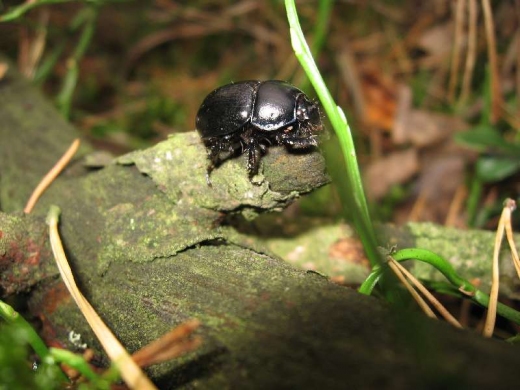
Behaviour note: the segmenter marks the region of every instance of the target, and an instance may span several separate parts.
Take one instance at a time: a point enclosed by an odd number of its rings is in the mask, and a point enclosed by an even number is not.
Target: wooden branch
[[[45,336],[72,348],[67,338],[70,331],[81,333],[84,341],[96,348],[97,343],[54,272],[42,221],[50,204],[57,204],[62,210],[60,230],[72,268],[81,290],[127,348],[133,352],[190,317],[200,319],[203,345],[198,351],[179,360],[163,363],[150,369],[151,378],[164,389],[186,386],[196,388],[338,388],[421,388],[426,386],[484,388],[516,382],[520,358],[514,349],[499,342],[484,340],[469,332],[462,332],[413,314],[391,309],[384,303],[335,284],[315,273],[295,269],[222,222],[235,212],[251,218],[260,212],[280,209],[301,194],[327,182],[320,153],[290,155],[282,148],[272,148],[264,160],[263,175],[256,184],[249,183],[242,159],[228,161],[212,173],[213,188],[208,188],[205,181],[205,152],[194,133],[179,134],[147,150],[132,153],[97,171],[87,171],[79,161],[62,175],[39,202],[33,214],[21,217],[21,211],[32,186],[44,172],[43,164],[58,157],[67,144],[77,135],[41,97],[10,71],[0,85],[0,101],[12,108],[0,110],[0,122],[10,126],[0,125],[0,173],[2,189],[0,221],[0,259],[3,294],[30,289],[29,309],[42,320]],[[16,108],[28,101],[32,101],[31,116]],[[20,282],[13,277],[29,267],[31,276]],[[29,253],[37,253],[38,262],[30,263]],[[12,243],[18,243],[24,250],[13,250]]]

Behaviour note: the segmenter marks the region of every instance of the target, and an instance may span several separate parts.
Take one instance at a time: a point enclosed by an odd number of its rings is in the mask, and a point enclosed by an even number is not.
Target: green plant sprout
[[[17,312],[9,305],[0,300],[0,316],[7,323],[3,326],[10,326],[9,330],[3,327],[2,332],[7,331],[11,331],[18,340],[22,340],[29,345],[38,356],[41,362],[36,373],[41,375],[33,380],[44,381],[49,385],[53,383],[55,388],[71,382],[60,368],[58,363],[64,363],[68,366],[78,371],[87,381],[82,383],[83,388],[96,389],[102,390],[109,389],[111,384],[120,380],[119,370],[112,366],[102,374],[95,373],[91,368],[88,362],[82,356],[66,350],[54,348],[48,348],[33,327]]]
[[[458,275],[452,265],[445,259],[437,254],[425,249],[413,248],[408,249],[403,249],[389,255],[397,261],[416,260],[430,264],[443,274],[449,282],[454,288],[449,291],[452,293],[458,291],[460,297],[465,297],[482,306],[487,308],[489,303],[489,295],[478,289],[465,279]],[[370,274],[359,288],[359,292],[370,295],[383,274],[383,267],[378,266],[373,268]],[[498,303],[497,312],[502,316],[520,325],[520,312],[517,311],[505,305]]]
[[[370,295],[388,267],[383,266],[380,255],[378,251],[376,238],[370,217],[359,170],[352,136],[345,116],[341,108],[336,105],[315,63],[300,26],[294,0],[285,0],[286,9],[290,27],[291,40],[294,52],[312,84],[320,100],[338,138],[346,167],[347,176],[346,183],[351,196],[346,197],[348,204],[344,205],[352,212],[355,226],[372,266],[372,271],[360,288],[359,292]],[[430,251],[416,248],[401,249],[392,255],[395,260],[400,261],[413,259],[429,263],[442,273],[460,295],[468,297],[473,301],[485,307],[489,305],[489,296],[476,288],[468,281],[458,275],[450,263],[440,256]],[[520,312],[499,303],[497,310],[500,315],[520,325]],[[495,146],[517,153],[520,149],[516,146],[508,146],[502,139],[498,140],[495,136]],[[512,162],[507,161],[503,170],[507,175],[513,170],[519,168],[517,158]]]
[[[43,362],[50,358],[50,353],[48,348],[35,330],[13,307],[2,301],[0,301],[0,316],[4,319],[6,323],[10,324],[15,327],[24,338],[34,351],[38,355]],[[68,379],[64,373],[60,370],[58,366],[54,366],[56,371],[55,376],[59,378],[65,383],[67,383]]]
[[[76,370],[86,379],[90,382],[88,388],[103,390],[108,390],[111,388],[111,384],[120,379],[117,369],[113,369],[113,367],[105,372],[102,376],[92,370],[88,362],[82,356],[67,350],[55,348],[50,348],[50,353],[55,362],[64,363],[68,366]]]
[[[79,74],[79,62],[84,55],[93,37],[98,16],[99,10],[98,4],[94,4],[82,10],[81,10],[73,21],[72,26],[74,30],[82,26],[81,35],[73,53],[66,61],[67,71],[63,80],[61,90],[57,96],[56,101],[58,108],[62,113],[65,118],[69,118],[73,94],[76,87]]]
[[[354,224],[362,242],[368,258],[373,266],[380,264],[381,260],[377,249],[377,243],[375,233],[369,213],[356,156],[355,148],[351,132],[344,113],[334,101],[315,63],[310,49],[306,41],[301,28],[296,10],[294,0],[286,0],[285,5],[289,23],[292,46],[296,56],[314,88],[338,138],[344,159],[347,174],[346,181],[349,194],[346,198],[348,204],[343,205],[353,214]]]
[[[334,3],[333,0],[321,0],[318,5],[317,17],[316,21],[312,35],[313,39],[311,45],[311,52],[313,57],[318,57],[325,43],[329,25],[330,17],[332,9]],[[300,84],[301,89],[305,91],[309,88],[309,79],[304,77]]]
[[[15,6],[11,7],[6,13],[0,16],[0,22],[11,22],[23,16],[31,10],[42,6],[55,4],[76,2],[89,3],[96,5],[99,5],[110,1],[114,2],[115,1],[121,2],[129,0],[38,0],[34,1],[26,1],[22,4]],[[0,4],[1,7],[1,1]]]
[[[456,134],[455,139],[458,143],[475,150],[480,153],[475,165],[474,173],[469,185],[470,189],[467,204],[468,226],[473,227],[481,226],[489,217],[490,211],[499,212],[502,206],[497,206],[494,211],[487,208],[479,209],[480,200],[484,184],[496,182],[507,178],[520,171],[520,144],[517,138],[512,136],[506,140],[499,128],[491,122],[491,82],[489,68],[485,74],[483,97],[484,105],[479,123],[467,131]]]
[[[27,1],[20,5],[11,8],[5,14],[0,16],[0,22],[10,22],[15,20],[23,16],[24,14],[33,9],[39,7],[43,5],[64,3],[69,2],[78,1],[76,0],[41,0],[37,1]]]
[[[81,30],[79,38],[74,47],[73,53],[66,60],[66,72],[62,82],[61,88],[56,98],[56,103],[58,108],[62,113],[65,118],[69,118],[72,102],[73,95],[76,88],[79,75],[79,64],[91,42],[92,38],[94,34],[99,12],[99,8],[106,3],[111,2],[118,2],[127,0],[41,0],[37,1],[28,1],[18,6],[12,7],[5,13],[0,16],[0,23],[11,22],[23,17],[26,13],[35,8],[47,5],[54,4],[74,2],[84,3],[86,6],[78,12],[76,16],[71,22],[69,28],[69,32],[75,32]],[[34,78],[35,82],[40,83],[47,77],[63,52],[65,47],[65,43],[61,42],[42,63],[40,67],[36,70]]]

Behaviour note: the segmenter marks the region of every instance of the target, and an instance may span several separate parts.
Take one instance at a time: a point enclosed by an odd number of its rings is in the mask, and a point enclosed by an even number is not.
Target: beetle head
[[[297,97],[296,108],[296,117],[302,127],[306,127],[313,132],[320,131],[323,127],[321,119],[321,116],[318,104],[310,100],[303,94]]]

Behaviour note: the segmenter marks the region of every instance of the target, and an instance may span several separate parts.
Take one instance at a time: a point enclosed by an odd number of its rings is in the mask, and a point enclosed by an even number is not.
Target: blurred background
[[[520,153],[518,108],[520,88],[520,1],[435,0],[425,1],[306,0],[297,2],[301,24],[331,93],[347,115],[357,146],[357,151],[374,217],[385,222],[430,221],[451,226],[495,228],[505,197],[517,198],[519,189]],[[0,1],[0,50],[16,61],[21,72],[33,80],[92,144],[116,154],[151,145],[173,133],[193,130],[196,112],[204,96],[222,84],[247,79],[279,79],[291,82],[311,96],[315,95],[292,51],[283,0],[144,1]],[[320,189],[285,212],[339,218],[341,206],[335,185]],[[341,157],[333,134],[323,146],[334,178],[341,178]]]

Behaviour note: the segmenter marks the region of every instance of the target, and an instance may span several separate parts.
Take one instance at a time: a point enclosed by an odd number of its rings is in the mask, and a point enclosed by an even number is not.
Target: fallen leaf
[[[379,71],[375,69],[363,70],[361,77],[361,84],[364,100],[364,116],[363,120],[367,126],[382,130],[390,131],[393,127],[395,114],[397,103],[396,85],[392,80],[385,76]]]
[[[405,144],[410,143],[417,147],[422,148],[436,144],[449,138],[453,133],[466,130],[468,126],[462,119],[452,116],[419,109],[415,109],[411,107],[412,99],[412,94],[410,88],[406,86],[402,86],[399,90],[399,97],[392,135],[393,142],[397,144]]]
[[[419,170],[419,161],[416,149],[407,149],[407,150],[395,152],[388,156],[380,159],[368,165],[364,173],[365,182],[368,194],[371,199],[379,199],[386,195],[389,189],[394,185],[403,183],[412,178]]]

